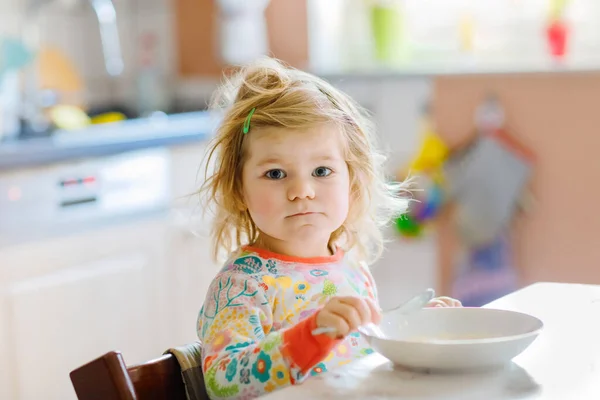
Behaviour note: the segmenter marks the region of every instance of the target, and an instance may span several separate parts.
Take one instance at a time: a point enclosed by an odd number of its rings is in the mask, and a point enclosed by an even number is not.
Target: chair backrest
[[[112,351],[76,369],[69,374],[76,393],[78,400],[186,400],[185,388],[179,364],[173,355],[168,354],[156,359],[140,364],[127,367],[120,352]]]

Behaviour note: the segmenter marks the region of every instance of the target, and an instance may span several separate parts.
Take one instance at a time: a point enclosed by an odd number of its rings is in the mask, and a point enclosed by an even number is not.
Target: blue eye
[[[286,176],[285,172],[279,169],[274,169],[266,172],[265,176],[270,179],[275,180],[279,180],[285,178]]]
[[[324,177],[329,176],[332,172],[333,171],[329,168],[325,167],[319,167],[315,169],[313,173],[313,176],[318,177]]]

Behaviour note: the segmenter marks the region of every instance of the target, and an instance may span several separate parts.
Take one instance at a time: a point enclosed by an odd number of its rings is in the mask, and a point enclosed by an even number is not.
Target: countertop
[[[193,112],[147,118],[143,118],[108,124],[96,125],[77,131],[56,131],[51,137],[7,142],[0,142],[0,171],[39,165],[61,162],[74,159],[105,156],[145,148],[167,146],[205,140],[211,137],[218,119],[215,115],[208,112]]]
[[[311,378],[301,385],[289,387],[265,396],[266,400],[325,399],[373,399],[500,400],[532,399],[541,400],[600,400],[600,286],[551,283],[538,283],[511,294],[490,304],[486,307],[526,312],[539,318],[544,322],[544,330],[534,343],[503,370],[456,375],[450,374],[419,373],[394,367],[387,359],[376,353],[358,361],[328,372],[322,376]]]

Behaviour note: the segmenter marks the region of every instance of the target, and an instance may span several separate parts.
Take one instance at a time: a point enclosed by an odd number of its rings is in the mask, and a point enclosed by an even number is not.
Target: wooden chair
[[[140,364],[127,367],[120,352],[112,351],[76,369],[69,374],[76,393],[78,400],[187,400],[180,367],[174,355],[168,354],[156,359]],[[207,393],[205,399],[209,399]]]

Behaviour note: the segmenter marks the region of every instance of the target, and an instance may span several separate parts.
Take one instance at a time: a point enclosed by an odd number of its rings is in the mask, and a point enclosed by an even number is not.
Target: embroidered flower
[[[291,287],[292,283],[292,281],[290,277],[288,276],[283,276],[276,278],[276,284],[280,287],[286,289]]]
[[[329,275],[329,272],[325,270],[319,269],[313,269],[308,272],[308,274],[305,274],[307,281],[314,284],[319,282],[323,279]]]
[[[258,398],[262,393],[256,388],[252,386],[250,386],[244,388],[241,393],[239,400],[252,400]]]
[[[346,344],[344,343],[340,343],[334,350],[337,356],[340,357],[348,357],[350,354],[350,350]]]
[[[215,355],[211,355],[206,357],[204,360],[204,370],[207,371],[211,366],[213,362],[217,357],[216,353]]]
[[[237,372],[237,360],[233,358],[227,367],[225,376],[228,381],[231,382],[235,376]]]
[[[337,288],[335,284],[328,280],[325,280],[324,284],[323,285],[323,291],[322,293],[327,296],[332,296],[336,294],[337,294]]]
[[[276,384],[277,383],[280,387],[289,383],[289,375],[288,370],[283,366],[281,365],[277,365],[279,366],[273,368],[271,374],[272,377]]]
[[[294,284],[294,292],[297,294],[304,294],[310,289],[310,285],[305,281],[301,281]]]
[[[252,375],[258,379],[259,381],[263,383],[268,381],[270,377],[270,373],[271,365],[272,364],[271,359],[269,355],[261,351],[257,359],[252,368]]]
[[[218,352],[225,348],[231,341],[231,336],[230,332],[226,330],[226,331],[219,332],[215,337],[210,343],[211,352]]]
[[[311,370],[310,374],[311,376],[315,376],[327,371],[326,365],[323,363],[319,363]]]
[[[250,384],[250,370],[246,368],[242,368],[240,371],[240,382],[244,384]]]
[[[270,392],[274,391],[277,387],[272,383],[274,382],[270,381],[264,387],[266,392]]]
[[[225,358],[225,359],[220,360],[218,364],[218,369],[224,371],[226,371],[227,367],[231,360],[229,358]]]
[[[366,348],[359,351],[364,355],[368,355],[374,353],[374,350],[371,348]]]
[[[249,362],[250,354],[247,350],[243,355],[240,360],[240,364],[245,367],[248,366]]]
[[[275,261],[271,259],[270,258],[267,262],[266,266],[268,271],[273,275],[277,275],[278,273],[278,272]]]
[[[353,332],[348,335],[349,336],[351,345],[354,347],[358,346],[359,344],[360,333],[356,332]]]
[[[263,282],[270,287],[279,287],[285,289],[290,288],[292,285],[292,281],[290,277],[289,276],[285,276],[275,277],[268,275],[264,275],[262,278]]]
[[[343,276],[341,272],[335,269],[310,269],[312,270],[303,271],[303,274],[306,280],[311,284],[315,284],[322,283],[326,279],[331,281],[335,283],[339,283],[343,280]]]

